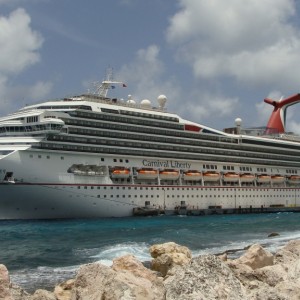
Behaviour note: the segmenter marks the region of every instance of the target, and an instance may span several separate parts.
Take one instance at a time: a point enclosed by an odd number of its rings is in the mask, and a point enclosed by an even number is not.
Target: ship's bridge
[[[57,115],[49,114],[49,112],[43,111],[34,110],[32,111],[28,111],[17,114],[13,114],[8,117],[0,119],[0,136],[33,136],[41,135],[54,134],[59,133],[65,124]]]

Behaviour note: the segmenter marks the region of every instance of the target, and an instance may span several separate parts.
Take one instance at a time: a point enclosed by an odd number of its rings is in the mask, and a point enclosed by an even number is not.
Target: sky
[[[167,109],[189,120],[218,129],[234,126],[234,120],[239,116],[243,121],[243,127],[265,126],[273,108],[262,101],[267,97],[277,100],[300,92],[300,3],[296,0],[165,0],[87,0],[0,0],[0,116],[13,112],[26,105],[46,100],[81,94],[93,90],[95,82],[102,82],[107,68],[113,68],[115,80],[126,83],[127,87],[118,86],[110,92],[110,96],[125,98],[130,94],[137,102],[148,98],[155,107],[159,94],[167,95]],[[289,108],[287,114],[287,130],[300,133],[300,104]]]

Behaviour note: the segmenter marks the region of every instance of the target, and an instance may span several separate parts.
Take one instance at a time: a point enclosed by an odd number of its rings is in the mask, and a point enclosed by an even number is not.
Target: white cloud
[[[170,24],[167,30],[167,39],[177,50],[177,60],[185,62],[192,66],[195,76],[207,79],[228,77],[244,83],[256,85],[266,84],[271,87],[298,87],[298,79],[300,75],[300,33],[298,28],[292,26],[290,19],[295,13],[295,2],[291,0],[267,0],[263,1],[259,0],[246,1],[232,0],[213,0],[209,1],[203,0],[180,0],[180,11],[170,19]]]
[[[50,93],[51,89],[52,91],[53,84],[52,82],[38,81],[32,86],[28,88],[27,86],[27,93],[26,93],[29,97],[29,99],[38,100],[43,98]]]
[[[43,40],[41,36],[30,28],[30,17],[25,10],[20,8],[14,11],[7,17],[0,17],[0,74],[6,75],[13,74],[17,74],[24,70],[26,67],[38,62],[40,58],[39,54],[37,51],[42,45]]]
[[[201,123],[204,120],[209,121],[210,124],[215,122],[214,118],[215,119],[224,117],[231,116],[233,112],[239,104],[239,98],[232,98],[207,92],[203,93],[197,91],[192,99],[194,99],[197,101],[191,101],[187,102],[183,108],[182,114],[187,115],[192,119]]]
[[[38,83],[32,87],[19,87],[17,86],[11,87],[10,84],[12,77],[22,73],[27,68],[35,64],[40,61],[40,56],[38,51],[41,47],[43,42],[42,36],[30,27],[31,18],[24,9],[20,8],[11,12],[9,16],[0,16],[0,91],[1,100],[0,107],[2,112],[8,112],[15,104],[15,97],[18,93],[16,92],[22,89],[24,93],[19,95],[18,100],[28,96],[33,96],[37,94],[40,86],[44,84],[44,91],[47,90],[46,86],[50,84],[44,83],[45,84]],[[5,2],[2,1],[0,4]]]
[[[173,77],[163,81],[163,76],[165,71],[165,67],[163,63],[159,58],[159,54],[160,48],[156,45],[151,45],[145,49],[138,50],[134,59],[131,63],[124,65],[117,73],[117,78],[123,80],[127,83],[129,83],[128,87],[128,91],[132,91],[133,96],[139,100],[147,98],[155,105],[157,97],[161,94],[166,94],[170,101],[176,101],[180,96],[180,91]],[[134,91],[131,90],[130,82],[134,82]]]

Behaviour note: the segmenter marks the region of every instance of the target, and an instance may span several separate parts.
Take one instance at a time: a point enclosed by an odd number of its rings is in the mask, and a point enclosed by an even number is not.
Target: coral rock
[[[5,300],[13,300],[10,289],[10,280],[8,271],[5,265],[1,264],[0,265],[0,299]]]
[[[274,261],[274,256],[269,252],[265,250],[262,246],[258,244],[253,244],[246,252],[246,253],[239,258],[233,261],[233,263],[240,264],[244,264],[249,266],[253,269],[256,269],[261,268],[267,266],[273,265]]]
[[[117,300],[121,299],[140,300],[157,300],[164,299],[165,295],[165,291],[162,280],[155,275],[153,271],[147,269],[138,261],[133,256],[129,255],[115,260],[112,268],[107,267],[98,263],[91,264],[81,267],[77,275],[73,287],[71,300],[87,300],[102,299]]]
[[[70,279],[56,286],[54,290],[54,295],[56,296],[57,300],[70,300],[71,298],[72,289],[74,286],[74,279]]]
[[[166,300],[178,300],[203,299],[207,300],[218,299],[233,299],[237,300],[239,299],[248,300],[245,289],[228,266],[217,257],[213,255],[205,255],[193,259],[190,264],[182,266],[175,266],[165,279],[166,295]]]
[[[176,264],[182,266],[188,264],[191,260],[192,256],[191,252],[187,247],[178,245],[176,243],[170,242],[171,243],[160,244],[151,246],[149,251],[152,257],[154,258],[151,263],[151,269],[160,272],[162,276],[166,276],[169,270],[173,268]]]
[[[57,299],[53,293],[45,290],[39,289],[37,290],[36,290],[34,294],[31,296],[30,300],[57,300]]]

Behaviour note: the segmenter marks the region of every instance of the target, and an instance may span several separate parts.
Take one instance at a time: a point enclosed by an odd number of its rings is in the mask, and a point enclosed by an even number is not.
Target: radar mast
[[[95,90],[93,94],[98,96],[101,97],[106,98],[107,94],[109,89],[113,89],[115,88],[114,84],[120,84],[124,87],[126,87],[126,86],[123,82],[115,81],[114,82],[113,75],[113,68],[108,68],[106,71],[105,79],[101,82],[103,83],[96,82],[92,84],[95,88]]]

